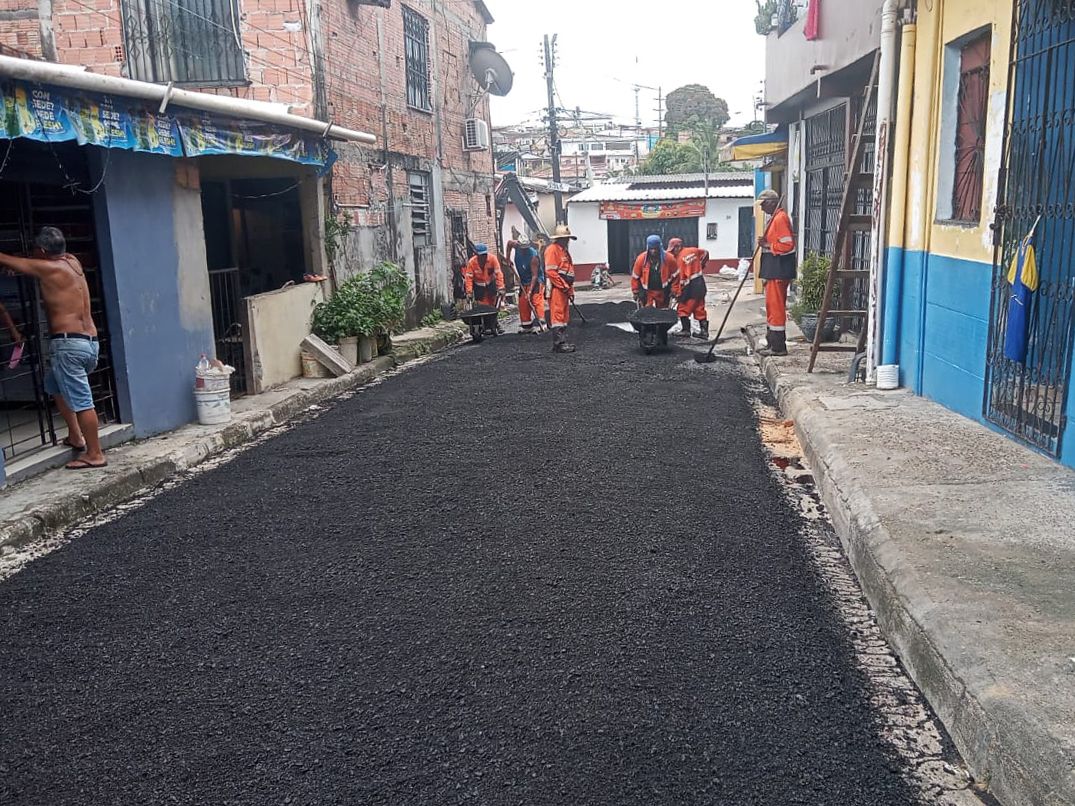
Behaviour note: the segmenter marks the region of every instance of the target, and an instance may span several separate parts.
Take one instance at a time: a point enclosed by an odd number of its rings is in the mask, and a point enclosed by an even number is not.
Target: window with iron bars
[[[122,0],[121,6],[127,73],[133,79],[157,83],[173,82],[177,84],[207,87],[244,85],[248,83],[240,30],[238,0]]]
[[[409,106],[424,111],[430,111],[432,107],[430,85],[429,46],[429,24],[427,19],[410,8],[403,6],[407,101]]]
[[[980,221],[983,195],[984,161],[989,92],[991,36],[988,32],[963,46],[960,53],[960,64],[954,157],[954,171],[952,193],[952,221],[976,223]]]
[[[432,197],[430,175],[424,172],[408,172],[408,179],[411,210],[411,221],[413,245],[417,248],[431,245],[433,241],[433,235],[431,211]]]

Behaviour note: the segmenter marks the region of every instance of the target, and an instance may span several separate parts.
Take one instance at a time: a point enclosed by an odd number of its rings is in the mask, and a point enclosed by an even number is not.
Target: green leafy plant
[[[369,309],[376,333],[389,334],[396,332],[403,327],[406,317],[407,303],[411,290],[410,280],[406,272],[398,265],[388,262],[383,262],[369,272],[363,275],[364,291],[370,305]]]
[[[421,325],[424,327],[432,327],[443,321],[443,315],[441,311],[437,310],[429,313],[421,320]]]
[[[354,230],[352,216],[346,211],[332,212],[327,215],[324,224],[324,240],[326,255],[330,263],[334,263],[342,245],[343,239]]]
[[[823,306],[828,275],[832,259],[811,251],[806,257],[802,264],[798,284],[798,297],[796,303],[792,306],[791,313],[794,320],[801,324],[802,317],[806,315],[817,314]]]
[[[341,338],[360,336],[369,337],[396,332],[405,323],[407,302],[411,287],[407,274],[395,264],[384,262],[371,270],[352,277],[341,284],[331,298],[315,308],[312,322],[313,332],[328,343],[338,343]]]

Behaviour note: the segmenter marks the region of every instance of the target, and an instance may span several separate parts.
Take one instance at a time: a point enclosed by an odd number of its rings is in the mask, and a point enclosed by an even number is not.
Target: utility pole
[[[550,150],[554,188],[555,213],[557,223],[566,223],[566,218],[564,213],[563,196],[560,189],[561,177],[560,154],[561,149],[559,137],[554,81],[554,73],[556,54],[556,46],[557,34],[544,36],[544,53],[548,99],[548,119]]]
[[[658,105],[657,109],[658,131],[658,140],[663,139],[663,119],[664,115],[663,102],[663,95],[662,88],[658,86]]]
[[[635,120],[636,132],[634,140],[634,154],[636,167],[640,161],[640,156],[639,141],[642,135],[642,125],[640,107],[640,92],[641,88],[638,84],[634,86],[635,100]]]

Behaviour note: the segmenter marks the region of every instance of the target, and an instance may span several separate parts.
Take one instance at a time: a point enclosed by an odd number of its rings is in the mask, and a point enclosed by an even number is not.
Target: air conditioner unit
[[[488,122],[480,119],[466,119],[464,126],[463,149],[467,151],[479,151],[488,150],[490,143]]]

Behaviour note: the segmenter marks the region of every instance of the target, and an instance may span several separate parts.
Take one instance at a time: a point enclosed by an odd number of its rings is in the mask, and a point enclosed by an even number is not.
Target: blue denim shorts
[[[51,340],[49,369],[45,376],[45,391],[51,395],[60,395],[70,408],[77,413],[93,409],[94,405],[88,374],[96,369],[99,356],[99,342],[66,338]]]

